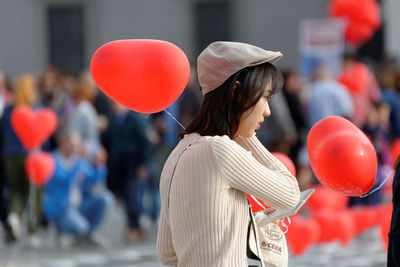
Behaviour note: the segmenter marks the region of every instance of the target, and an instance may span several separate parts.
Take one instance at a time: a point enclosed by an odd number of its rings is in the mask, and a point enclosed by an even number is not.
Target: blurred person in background
[[[18,238],[21,234],[21,219],[26,206],[31,186],[25,168],[25,160],[27,152],[13,130],[10,119],[14,107],[25,106],[35,107],[37,101],[36,84],[35,77],[31,74],[24,74],[18,78],[16,84],[14,92],[14,102],[10,105],[6,106],[3,113],[0,124],[3,146],[3,153],[7,178],[10,189],[10,214],[8,218],[14,232]],[[29,221],[28,230],[32,235],[30,239],[30,243],[33,247],[37,247],[41,245],[40,238],[36,235],[41,219],[40,192],[36,186],[34,190],[37,190],[35,203],[29,203],[35,206],[35,218]]]
[[[312,79],[310,96],[308,106],[308,115],[310,128],[321,119],[330,116],[340,116],[351,120],[355,108],[351,97],[346,87],[334,80],[330,71],[325,65],[320,65],[314,70]]]
[[[72,244],[71,236],[80,237],[79,241],[85,244],[106,246],[107,244],[96,233],[104,219],[113,202],[113,198],[110,192],[105,188],[105,180],[107,171],[106,166],[106,153],[104,149],[99,149],[93,164],[90,163],[83,158],[79,156],[79,152],[81,139],[78,133],[70,132],[62,132],[59,138],[58,147],[53,154],[55,162],[55,173],[44,188],[43,200],[42,204],[45,217],[50,223],[54,223],[59,233],[59,245],[63,248],[69,248]]]
[[[49,66],[45,71],[39,81],[38,85],[39,101],[42,107],[49,107],[55,111],[60,104],[60,98],[61,88],[59,74],[57,69],[53,66]]]
[[[274,113],[266,119],[261,127],[258,131],[257,135],[262,144],[268,148],[272,152],[279,152],[289,156],[289,154],[292,146],[297,142],[298,136],[296,131],[295,124],[290,113],[289,108],[285,99],[282,91],[278,91],[274,96],[269,102],[270,107],[274,110]]]
[[[400,137],[400,70],[392,70],[381,75],[379,80],[380,82],[381,92],[382,96],[382,100],[388,103],[391,107],[390,120],[392,127],[393,139]]]
[[[16,241],[16,237],[10,224],[8,220],[9,212],[9,201],[10,195],[8,182],[5,167],[3,153],[4,149],[3,138],[0,136],[0,220],[3,226],[4,234],[4,240],[7,244]],[[11,90],[11,88],[4,72],[0,70],[0,119],[3,115],[4,108],[7,104],[7,98],[6,94]],[[0,135],[3,133],[0,130]]]
[[[82,155],[92,162],[100,146],[100,140],[98,115],[91,101],[94,99],[96,88],[93,88],[91,84],[83,77],[77,84],[72,93],[72,97],[75,106],[71,111],[70,115],[67,120],[67,125],[66,130],[69,132],[77,132],[81,137]]]
[[[326,65],[320,64],[314,69],[312,74],[310,87],[307,98],[306,109],[308,129],[311,129],[313,125],[323,118],[330,116],[341,116],[351,120],[354,110],[352,99],[348,91],[348,89],[334,79],[331,72]],[[299,185],[301,189],[305,189],[311,185],[318,182],[315,178],[311,168],[307,150],[306,140],[298,152],[297,161]]]
[[[309,129],[305,115],[306,110],[306,106],[303,95],[304,87],[302,80],[297,71],[293,69],[287,69],[282,72],[284,81],[282,91],[285,99],[292,119],[297,133],[297,140],[290,149],[289,156],[297,167],[297,159],[299,151],[306,143],[307,133]]]
[[[145,238],[145,233],[139,223],[138,189],[138,180],[145,180],[149,178],[150,172],[148,166],[151,153],[151,144],[147,136],[147,128],[146,121],[141,115],[130,110],[116,102],[112,102],[112,107],[114,114],[110,120],[103,136],[104,145],[109,154],[108,161],[109,173],[108,180],[108,184],[110,188],[122,202],[127,216],[127,230],[125,233],[125,238],[128,243],[135,243]]]
[[[101,119],[109,119],[112,115],[111,105],[110,102],[110,98],[104,94],[101,90],[98,89],[93,79],[89,70],[84,70],[81,74],[81,82],[85,84],[93,94],[92,99],[91,101],[93,105]]]
[[[160,210],[160,200],[159,183],[163,166],[164,166],[165,162],[173,148],[165,141],[166,133],[168,130],[168,125],[166,121],[164,112],[160,112],[158,113],[152,114],[152,128],[150,132],[149,139],[152,145],[151,158],[149,164],[150,174],[149,179],[140,181],[145,189],[145,193],[148,195],[147,202],[145,198],[143,198],[143,192],[140,192],[140,185],[138,189],[139,203],[142,207],[140,212],[150,215],[151,223],[156,224]],[[142,220],[141,225],[146,226],[146,221]]]
[[[61,91],[60,98],[60,105],[55,109],[59,119],[58,120],[57,134],[61,129],[65,129],[67,125],[68,119],[71,113],[75,106],[75,102],[73,98],[72,98],[74,91],[78,84],[78,79],[76,75],[73,71],[68,71],[68,70],[61,73],[60,82]]]
[[[193,66],[191,66],[189,80],[187,85],[182,94],[179,98],[179,118],[180,122],[183,126],[187,126],[197,113],[200,107],[202,96],[200,88],[196,80],[196,68]]]
[[[38,104],[42,107],[51,108],[56,114],[59,118],[60,113],[61,101],[61,89],[60,78],[59,73],[55,66],[49,65],[45,71],[39,79],[38,86]],[[53,134],[44,144],[41,149],[49,152],[55,149],[56,145],[55,134]]]
[[[365,134],[369,137],[376,151],[378,162],[378,167],[374,186],[371,190],[379,186],[384,179],[391,174],[393,161],[390,149],[389,136],[391,131],[390,116],[391,109],[389,104],[385,102],[377,102],[370,108],[365,126],[362,129]],[[382,201],[382,189],[378,189],[375,193],[363,198],[355,197],[350,197],[350,206],[359,205],[379,205]]]
[[[352,122],[360,128],[364,126],[367,120],[369,110],[373,104],[381,100],[381,96],[380,89],[374,74],[369,71],[368,74],[368,81],[365,87],[360,92],[356,92],[353,90],[348,90],[350,94],[353,101],[353,114],[351,118]],[[355,55],[347,54],[343,56],[343,69],[345,70],[353,67],[357,60]]]
[[[309,90],[308,85],[305,84],[299,74],[295,69],[287,69],[282,72],[284,81],[282,91],[288,107],[289,112],[295,127],[297,135],[292,146],[291,147],[288,155],[292,160],[296,168],[296,177],[298,181],[300,189],[304,190],[310,186],[313,182],[313,173],[308,158],[306,146],[307,135],[310,128],[309,127],[306,115],[307,113],[307,106],[309,94]]]

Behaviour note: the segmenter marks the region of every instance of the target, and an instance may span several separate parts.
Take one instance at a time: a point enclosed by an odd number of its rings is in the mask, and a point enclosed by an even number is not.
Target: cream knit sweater
[[[160,262],[165,265],[176,266],[197,266],[201,267],[222,266],[226,267],[247,266],[246,247],[247,230],[249,219],[248,206],[245,192],[249,193],[262,200],[269,206],[278,209],[283,209],[293,207],[298,203],[300,194],[297,181],[282,164],[273,156],[267,150],[259,141],[256,136],[249,138],[239,138],[235,142],[227,136],[201,136],[194,133],[185,136],[177,146],[168,158],[161,174],[160,189],[162,206],[161,211],[157,242],[157,251]],[[191,144],[182,155],[177,165],[170,189],[171,176],[176,163],[182,151]],[[168,209],[168,196],[170,191],[170,195]]]

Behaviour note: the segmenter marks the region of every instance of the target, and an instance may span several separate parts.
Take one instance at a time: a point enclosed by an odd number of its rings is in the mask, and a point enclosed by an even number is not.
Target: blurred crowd
[[[40,246],[38,231],[52,226],[56,228],[60,246],[68,247],[76,241],[103,246],[107,245],[97,231],[115,205],[122,207],[126,216],[126,227],[124,239],[127,243],[137,243],[146,238],[144,222],[156,224],[160,207],[158,184],[164,162],[178,141],[176,134],[181,128],[167,113],[147,114],[136,113],[111,100],[98,89],[87,70],[80,73],[58,70],[50,65],[38,78],[28,72],[10,81],[4,71],[0,71],[0,217],[3,226],[5,243],[13,243],[25,233],[31,237],[32,246]],[[378,172],[375,187],[388,175],[395,159],[392,153],[392,145],[400,135],[400,71],[394,68],[376,69],[369,65],[369,77],[362,90],[355,91],[338,82],[326,66],[321,65],[316,68],[309,80],[302,78],[296,69],[283,69],[283,89],[270,100],[272,115],[266,120],[257,134],[261,142],[272,152],[279,152],[288,155],[296,166],[299,184],[302,190],[317,182],[309,163],[306,142],[308,132],[315,123],[326,116],[337,115],[349,119],[367,134],[373,143],[378,156]],[[54,175],[45,186],[38,188],[30,184],[24,166],[27,153],[12,128],[10,117],[14,108],[23,105],[38,109],[45,107],[51,108],[58,116],[57,130],[41,149],[52,153],[55,163]],[[168,110],[183,126],[187,125],[199,109],[202,98],[193,67],[189,84],[177,101]],[[352,198],[350,205],[375,205],[383,201],[384,193],[379,191],[366,198]],[[358,61],[352,56],[344,56],[343,69],[350,68]]]

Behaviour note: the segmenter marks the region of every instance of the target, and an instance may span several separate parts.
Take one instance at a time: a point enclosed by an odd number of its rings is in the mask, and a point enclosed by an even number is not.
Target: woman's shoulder
[[[202,136],[196,133],[192,133],[192,134],[185,135],[183,140],[182,140],[185,144],[185,141],[194,145],[207,146],[214,148],[216,147],[226,149],[230,149],[230,148],[238,146],[238,144],[233,140],[229,138],[230,137],[226,135],[220,136],[217,135],[213,136]]]

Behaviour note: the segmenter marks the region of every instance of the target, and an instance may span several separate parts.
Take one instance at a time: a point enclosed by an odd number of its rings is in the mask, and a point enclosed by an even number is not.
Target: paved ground
[[[41,234],[43,240],[43,244],[42,248],[37,250],[30,248],[25,240],[13,246],[6,246],[0,242],[0,267],[107,267],[135,267],[139,266],[148,267],[159,267],[163,266],[157,260],[155,247],[156,233],[156,226],[154,225],[149,227],[149,236],[147,240],[141,244],[129,246],[124,244],[122,240],[122,234],[124,227],[123,213],[119,207],[113,210],[102,228],[102,234],[110,244],[112,248],[106,249],[88,247],[80,247],[74,248],[68,251],[64,251],[57,247],[55,240],[55,233],[51,230]],[[374,228],[355,239],[346,248],[337,243],[330,243],[326,245],[316,245],[312,247],[304,254],[299,257],[290,256],[289,266],[302,267],[318,266],[331,267],[363,267],[365,266],[376,267],[386,266],[386,254],[379,238],[378,228]]]

